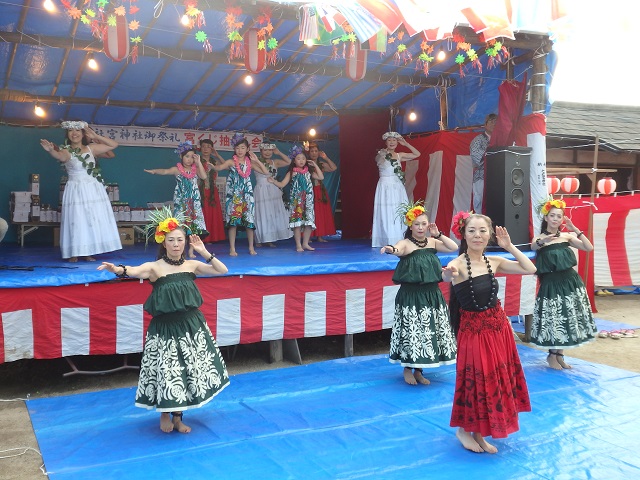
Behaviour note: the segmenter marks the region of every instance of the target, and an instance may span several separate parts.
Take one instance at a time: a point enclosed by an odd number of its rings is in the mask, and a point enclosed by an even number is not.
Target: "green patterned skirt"
[[[186,311],[160,315],[153,318],[146,334],[135,401],[135,406],[165,412],[181,411],[200,407],[208,402],[230,383],[225,364],[212,334],[206,323],[202,313],[198,308]]]
[[[595,339],[597,330],[584,284],[574,268],[557,272],[544,274],[540,280],[540,285],[535,305],[531,331],[531,343],[538,346],[556,349],[576,347]]]
[[[456,355],[456,340],[450,324],[449,313],[447,305],[437,283],[429,284],[401,284],[395,299],[395,311],[391,337],[389,362],[394,363],[400,363],[403,367],[420,368],[426,368],[455,363]]]

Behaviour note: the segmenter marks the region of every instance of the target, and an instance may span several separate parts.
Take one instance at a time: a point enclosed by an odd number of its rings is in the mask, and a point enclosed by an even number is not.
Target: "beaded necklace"
[[[182,265],[185,261],[185,258],[182,254],[179,260],[174,260],[168,257],[166,253],[161,258],[167,263],[174,266],[178,266]]]
[[[426,238],[423,240],[418,240],[413,237],[414,236],[410,236],[407,238],[419,248],[424,248],[426,247],[428,243],[428,239]]]
[[[542,233],[546,235],[552,235],[557,238],[560,237],[561,233],[560,230],[556,230],[558,231],[554,234],[552,234],[546,230],[542,230],[544,231]]]
[[[177,163],[176,165],[181,175],[188,179],[191,179],[195,177],[197,172],[193,165],[192,164],[191,169],[188,173],[182,164],[183,163]]]
[[[475,297],[473,287],[473,283],[471,267],[471,261],[469,255],[465,252],[465,257],[467,265],[469,283],[470,291],[471,298],[474,306],[477,310],[482,311],[487,310],[493,302],[496,296],[496,288],[494,280],[495,278],[489,261],[484,253],[482,256],[486,263],[489,275],[490,275],[492,287],[491,294],[488,301],[486,306],[482,307],[479,306]]]
[[[241,177],[246,179],[250,176],[251,172],[251,161],[247,162],[246,157],[243,159],[243,163],[241,167],[239,158],[235,155],[233,157],[236,170]]]

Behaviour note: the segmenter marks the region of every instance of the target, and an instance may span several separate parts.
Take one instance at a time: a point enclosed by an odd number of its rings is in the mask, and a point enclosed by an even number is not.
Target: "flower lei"
[[[293,170],[293,172],[299,174],[305,174],[309,172],[308,166],[303,167],[305,168],[294,167]]]
[[[464,227],[466,219],[470,216],[470,212],[460,211],[453,217],[452,222],[451,230],[458,239],[462,240],[463,236],[462,229]]]
[[[68,145],[61,145],[60,149],[68,150],[71,156],[75,157],[81,162],[83,167],[87,172],[91,176],[92,176],[101,183],[105,185],[104,179],[101,174],[101,169],[97,165],[96,161],[87,161],[90,155],[89,153],[83,154],[80,148],[72,148],[72,146],[67,144]]]
[[[181,175],[188,179],[191,179],[195,177],[197,173],[197,170],[193,164],[190,172],[186,172],[186,171],[182,163],[177,163],[176,165]]]
[[[567,204],[562,200],[548,200],[545,202],[541,203],[540,208],[539,206],[540,213],[544,216],[548,215],[549,211],[553,208],[557,208],[560,209],[565,210]]]
[[[234,154],[233,158],[236,170],[241,177],[246,179],[247,178],[251,175],[251,161],[247,162],[246,158],[245,156],[244,163],[244,171],[241,167],[240,162],[237,156],[235,155]]]
[[[401,166],[399,162],[394,158],[393,158],[391,153],[387,153],[385,156],[385,159],[388,160],[393,168],[394,172],[403,185],[405,184],[405,172],[403,171]]]

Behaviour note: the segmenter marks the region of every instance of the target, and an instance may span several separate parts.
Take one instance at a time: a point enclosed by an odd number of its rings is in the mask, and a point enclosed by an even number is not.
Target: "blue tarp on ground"
[[[456,366],[449,366],[425,372],[432,383],[428,386],[409,386],[403,382],[401,368],[388,362],[387,356],[355,357],[289,368],[234,375],[230,386],[203,408],[187,412],[184,421],[193,427],[191,434],[163,434],[159,429],[159,414],[133,407],[135,388],[31,400],[27,404],[49,477],[53,480],[176,478],[201,479],[328,479],[345,478],[424,479],[495,478],[506,479],[607,479],[640,478],[640,459],[636,453],[640,438],[637,422],[640,393],[640,375],[627,371],[572,359],[573,370],[550,371],[541,351],[519,346],[534,410],[520,415],[520,431],[504,439],[494,441],[500,452],[495,455],[470,453],[461,447],[449,425]]]

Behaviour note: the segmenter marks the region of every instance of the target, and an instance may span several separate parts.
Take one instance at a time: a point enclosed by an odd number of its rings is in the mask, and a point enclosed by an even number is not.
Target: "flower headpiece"
[[[382,139],[384,141],[388,138],[395,138],[397,139],[402,138],[401,134],[398,134],[400,133],[394,131],[390,131],[383,134]]]
[[[243,140],[245,139],[244,134],[237,132],[233,135],[233,136],[231,140],[231,144],[235,149],[235,146]]]
[[[70,130],[83,129],[87,128],[88,126],[87,122],[83,121],[63,121],[60,126],[64,129]]]
[[[539,204],[538,209],[543,216],[546,216],[552,208],[556,208],[560,209],[565,210],[567,204],[562,200],[558,199],[554,200],[551,196],[550,198],[546,199]]]
[[[262,143],[259,145],[259,149],[262,150],[274,150],[276,149],[276,145],[275,144],[267,143]]]
[[[181,157],[182,157],[182,155],[190,150],[196,150],[196,148],[194,144],[190,141],[185,141],[187,142],[182,142],[178,144],[177,148],[173,152],[177,154]]]
[[[188,235],[190,232],[188,228],[185,224],[185,218],[183,213],[179,212],[174,213],[170,207],[165,206],[161,209],[157,209],[150,214],[150,222],[145,228],[147,240],[153,235],[156,243],[160,244],[164,242],[166,234],[169,233],[177,228],[183,228]]]
[[[310,143],[307,141],[303,141],[303,148],[305,151],[309,151],[310,149]]]
[[[397,214],[403,221],[406,226],[411,226],[415,219],[421,215],[425,214],[425,209],[423,205],[423,201],[419,200],[418,202],[412,203],[401,204],[397,210]]]
[[[474,212],[470,212],[460,211],[453,217],[452,222],[451,230],[458,239],[462,241],[463,234],[461,229],[464,227],[466,219]]]
[[[289,157],[293,160],[295,160],[296,156],[300,154],[304,153],[302,147],[301,147],[297,145],[293,145],[290,151]]]

